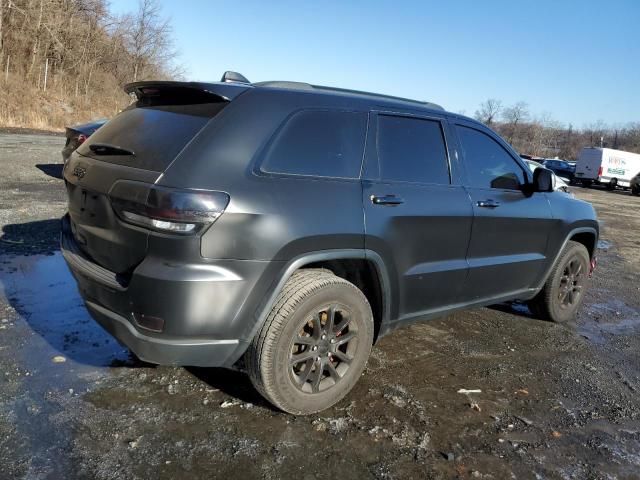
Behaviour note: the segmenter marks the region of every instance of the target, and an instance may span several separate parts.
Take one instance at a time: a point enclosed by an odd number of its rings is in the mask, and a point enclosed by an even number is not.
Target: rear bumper
[[[148,362],[166,365],[205,366],[232,366],[247,348],[258,317],[255,313],[271,282],[273,262],[229,260],[206,260],[196,263],[175,263],[149,254],[126,279],[98,265],[82,252],[72,235],[68,218],[62,219],[61,251],[77,283],[81,294],[89,311],[96,321],[140,358]],[[139,324],[145,318],[161,319],[162,328],[150,329],[148,325]]]
[[[212,366],[225,366],[229,360],[238,349],[240,345],[239,340],[204,340],[192,339],[174,340],[150,337],[137,330],[129,320],[92,301],[85,301],[87,309],[98,323],[121,343],[143,360],[152,363],[167,365]]]

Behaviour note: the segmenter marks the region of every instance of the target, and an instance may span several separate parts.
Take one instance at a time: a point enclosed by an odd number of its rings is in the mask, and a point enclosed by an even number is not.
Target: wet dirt
[[[326,412],[308,417],[294,417],[274,410],[256,393],[243,373],[214,369],[157,367],[136,361],[90,318],[57,248],[57,219],[65,212],[62,182],[37,165],[56,164],[63,138],[0,134],[0,165],[8,175],[0,177],[0,405],[0,478],[237,478],[511,478],[638,478],[640,467],[640,295],[638,239],[640,197],[594,189],[573,189],[576,195],[593,203],[604,223],[598,265],[583,307],[573,325],[562,326],[533,319],[525,304],[509,304],[463,312],[394,332],[377,343],[364,375],[348,397]]]

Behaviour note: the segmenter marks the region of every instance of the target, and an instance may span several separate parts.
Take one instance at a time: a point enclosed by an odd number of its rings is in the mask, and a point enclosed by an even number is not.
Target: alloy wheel
[[[558,291],[558,298],[562,308],[568,308],[577,304],[580,298],[582,291],[586,272],[579,258],[574,257],[565,265],[562,277],[561,275]]]
[[[306,393],[316,393],[324,391],[340,382],[350,367],[358,347],[358,331],[352,319],[352,314],[344,305],[332,304],[324,307],[305,319],[292,342],[289,358],[290,373],[294,384],[297,388]]]

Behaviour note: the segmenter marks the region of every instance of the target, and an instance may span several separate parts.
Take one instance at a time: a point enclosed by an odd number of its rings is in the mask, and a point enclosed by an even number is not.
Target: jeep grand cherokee
[[[64,170],[70,212],[63,220],[62,250],[88,308],[95,319],[140,358],[158,364],[231,367],[243,365],[256,388],[278,408],[298,415],[324,410],[344,397],[362,374],[374,340],[401,326],[468,308],[517,299],[528,303],[537,316],[563,323],[573,317],[583,298],[598,236],[598,225],[592,205],[552,190],[551,172],[541,167],[532,173],[509,145],[484,125],[430,103],[293,82],[250,83],[240,75],[227,73],[219,83],[145,81],[126,85],[126,92],[135,96],[135,102],[96,132],[72,154]]]

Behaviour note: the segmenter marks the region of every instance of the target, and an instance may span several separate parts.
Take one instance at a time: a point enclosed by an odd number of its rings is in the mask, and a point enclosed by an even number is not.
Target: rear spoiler
[[[171,96],[197,96],[202,97],[210,95],[215,97],[219,100],[230,101],[253,87],[247,84],[229,83],[213,83],[191,82],[165,81],[152,81],[131,82],[123,87],[126,94],[135,94],[138,100],[146,98],[162,97],[166,95]]]

